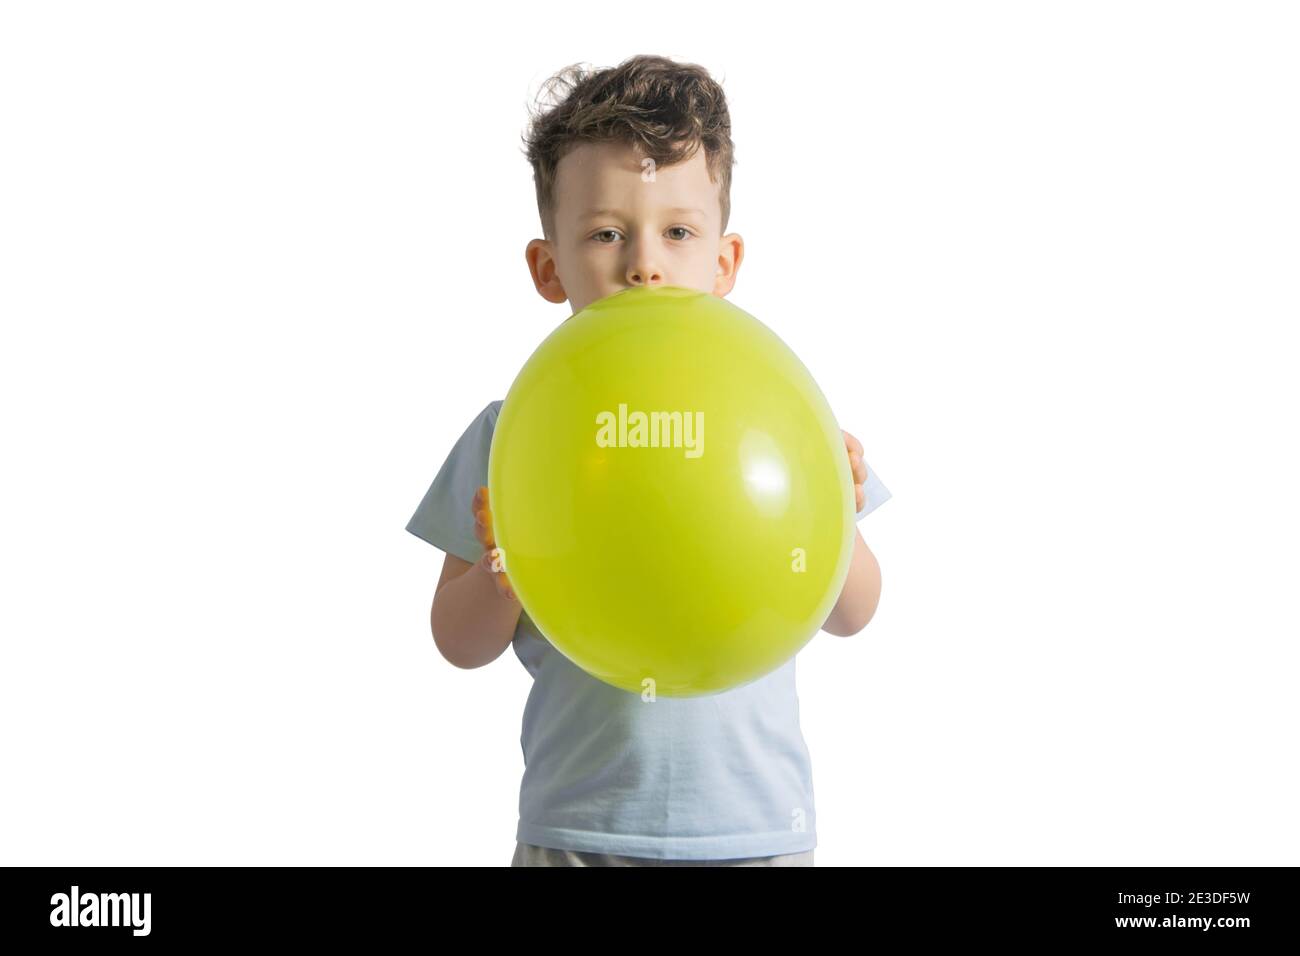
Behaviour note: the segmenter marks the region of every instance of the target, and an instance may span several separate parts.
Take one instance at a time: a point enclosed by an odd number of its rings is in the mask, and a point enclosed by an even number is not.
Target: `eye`
[[[604,244],[609,244],[609,243],[599,239],[598,237],[604,235],[611,235],[618,236],[619,234],[615,229],[606,229],[595,234],[592,238],[593,239]]]
[[[691,237],[690,230],[685,227],[678,226],[676,227],[670,227],[670,232],[679,230],[686,234],[679,238],[684,239]]]

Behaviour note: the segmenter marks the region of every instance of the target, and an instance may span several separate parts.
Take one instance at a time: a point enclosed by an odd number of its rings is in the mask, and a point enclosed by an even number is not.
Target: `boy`
[[[431,627],[440,653],[459,668],[479,667],[499,657],[508,643],[535,680],[524,711],[521,741],[525,759],[514,865],[717,865],[812,866],[816,837],[810,759],[799,727],[794,660],[748,685],[706,697],[644,699],[585,674],[548,643],[516,601],[495,550],[486,482],[492,431],[503,401],[487,405],[458,440],[406,528],[447,553],[431,611]],[[640,55],[606,71],[588,72],[572,66],[549,81],[569,87],[556,106],[535,116],[526,141],[545,238],[529,241],[525,257],[538,293],[552,303],[569,303],[573,315],[598,299],[636,285],[679,285],[724,296],[733,288],[744,249],[740,235],[726,234],[733,153],[728,109],[721,89],[701,67]],[[873,616],[881,591],[879,565],[858,533],[848,579],[824,629],[841,637],[859,632]],[[858,439],[843,433],[853,473],[859,520],[891,495],[864,463]]]

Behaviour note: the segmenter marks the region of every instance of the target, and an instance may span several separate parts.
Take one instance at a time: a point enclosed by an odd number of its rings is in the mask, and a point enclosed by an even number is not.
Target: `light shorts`
[[[647,858],[552,848],[518,842],[510,866],[515,867],[538,866],[809,866],[814,866],[813,858],[814,850],[781,855],[713,860],[688,860]]]

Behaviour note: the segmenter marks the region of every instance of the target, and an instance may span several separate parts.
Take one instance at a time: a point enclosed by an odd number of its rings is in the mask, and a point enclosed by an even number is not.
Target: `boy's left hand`
[[[855,511],[861,511],[865,502],[865,492],[863,486],[867,478],[867,469],[863,460],[863,448],[859,441],[852,434],[842,430],[845,440],[853,475],[855,494]]]

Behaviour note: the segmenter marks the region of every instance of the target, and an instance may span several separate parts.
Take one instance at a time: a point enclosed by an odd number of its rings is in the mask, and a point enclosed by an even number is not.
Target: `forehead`
[[[624,208],[628,211],[666,206],[697,206],[711,215],[718,196],[718,185],[709,179],[706,152],[702,146],[687,160],[671,166],[656,166],[654,182],[642,181],[643,172],[651,168],[641,153],[628,145],[617,143],[582,143],[569,151],[558,163],[556,178],[557,211],[563,217],[579,217],[590,211],[603,208]]]

